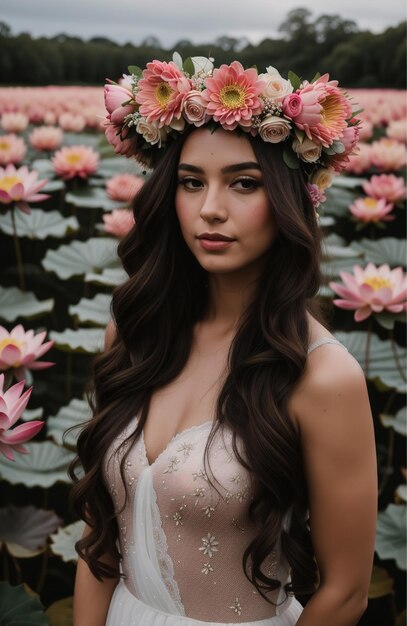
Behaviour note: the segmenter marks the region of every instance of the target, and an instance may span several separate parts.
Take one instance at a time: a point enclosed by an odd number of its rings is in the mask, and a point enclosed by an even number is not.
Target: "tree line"
[[[183,58],[198,55],[215,57],[216,66],[237,59],[246,67],[256,65],[261,72],[271,64],[285,77],[290,69],[302,77],[311,80],[317,71],[328,72],[345,87],[394,88],[406,88],[406,24],[403,22],[378,34],[365,30],[360,30],[355,22],[336,15],[322,15],[314,19],[308,9],[301,8],[290,11],[279,28],[280,38],[266,38],[255,46],[247,40],[224,36],[218,38],[213,42],[196,44],[187,39],[180,40],[168,51],[155,36],[149,36],[139,46],[129,42],[121,45],[105,37],[95,37],[87,41],[65,34],[59,34],[53,37],[34,38],[28,33],[13,35],[9,26],[5,22],[0,22],[0,85],[53,85],[76,84],[101,85],[107,77],[118,79],[129,65],[137,64],[142,67],[152,59],[171,60],[173,50],[179,51]]]

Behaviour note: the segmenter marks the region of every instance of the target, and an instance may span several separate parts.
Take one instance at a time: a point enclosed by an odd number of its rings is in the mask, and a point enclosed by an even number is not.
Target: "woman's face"
[[[233,132],[218,129],[213,133],[204,128],[195,131],[187,138],[181,152],[178,170],[178,183],[175,199],[176,211],[183,236],[189,248],[204,269],[212,273],[227,273],[247,269],[251,266],[260,266],[276,235],[276,228],[263,179],[263,175],[248,139]]]

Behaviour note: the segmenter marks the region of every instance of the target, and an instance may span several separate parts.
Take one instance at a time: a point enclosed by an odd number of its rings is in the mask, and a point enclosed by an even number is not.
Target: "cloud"
[[[222,0],[222,14],[219,10],[219,0],[208,0],[196,5],[188,4],[183,0],[172,0],[168,2],[161,0],[85,0],[72,0],[62,3],[51,0],[17,0],[2,0],[2,20],[9,24],[14,32],[29,31],[35,36],[50,36],[63,32],[87,39],[98,34],[123,43],[127,41],[139,43],[149,35],[155,35],[165,46],[170,47],[181,39],[189,39],[196,43],[212,42],[217,37],[225,34],[239,38],[244,37],[255,43],[266,37],[275,37],[278,32],[278,27],[285,19],[288,11],[301,6],[309,9],[315,18],[322,14],[339,14],[345,18],[356,21],[359,27],[378,32],[405,19],[404,0],[388,0],[384,3],[373,3],[369,0],[361,0],[357,3],[352,0],[302,0],[286,0],[278,5],[264,0],[252,0],[248,3],[241,0]]]

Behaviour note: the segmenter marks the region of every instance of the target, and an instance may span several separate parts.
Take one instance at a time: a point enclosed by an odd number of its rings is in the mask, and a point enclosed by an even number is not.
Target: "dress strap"
[[[320,346],[326,344],[337,344],[344,348],[346,350],[347,350],[346,346],[339,341],[339,340],[329,337],[321,337],[315,341],[308,346],[307,354],[308,354]]]

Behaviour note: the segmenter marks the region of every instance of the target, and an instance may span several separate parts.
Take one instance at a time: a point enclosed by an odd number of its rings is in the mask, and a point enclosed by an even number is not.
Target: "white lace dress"
[[[123,511],[124,488],[120,473],[120,461],[127,448],[118,449],[120,444],[136,426],[136,419],[112,445],[104,463],[105,479],[117,512],[123,575],[112,597],[106,624],[110,626],[221,626],[226,624],[244,626],[295,626],[303,607],[292,595],[286,595],[283,586],[290,578],[289,567],[280,550],[273,551],[262,565],[263,572],[282,581],[282,587],[268,596],[278,605],[267,603],[245,576],[242,565],[243,552],[259,531],[248,517],[248,508],[254,496],[254,487],[249,473],[238,461],[232,450],[232,433],[223,428],[216,433],[209,452],[210,466],[218,492],[210,484],[203,465],[204,448],[212,425],[211,421],[186,429],[175,436],[151,465],[148,460],[143,435],[133,445],[125,463],[124,474],[131,495]],[[311,345],[308,352],[324,343],[340,343],[330,337]],[[239,452],[244,456],[244,449],[238,439]]]

